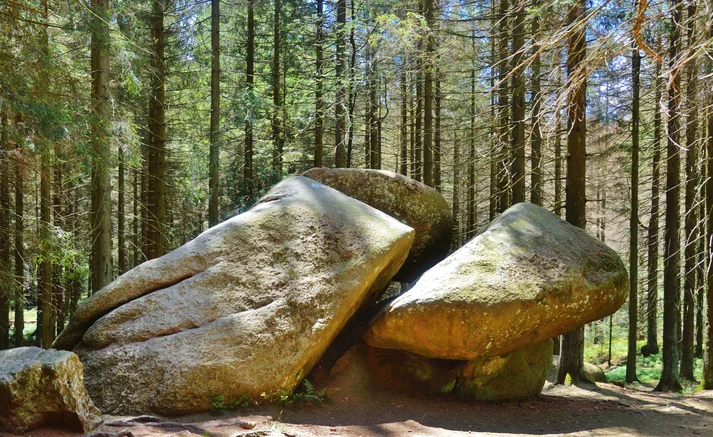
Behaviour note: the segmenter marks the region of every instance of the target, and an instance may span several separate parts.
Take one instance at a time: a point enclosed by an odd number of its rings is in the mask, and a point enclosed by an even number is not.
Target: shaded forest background
[[[680,380],[700,380],[706,339],[713,345],[705,311],[712,316],[709,295],[713,192],[709,176],[713,143],[713,10],[707,1],[476,0],[472,1],[296,0],[137,0],[52,2],[48,0],[0,0],[0,277],[0,348],[32,343],[48,347],[81,300],[132,267],[174,249],[215,224],[246,209],[277,181],[315,166],[373,168],[399,172],[438,189],[452,206],[455,220],[453,250],[467,242],[509,205],[525,200],[542,205],[600,238],[619,252],[632,271],[630,302],[615,315],[586,328],[587,359],[622,366],[627,383],[637,379],[635,356],[657,356],[662,370],[660,389],[681,390]],[[713,359],[706,367],[705,387],[713,388]],[[564,349],[582,355],[582,348],[565,340]]]

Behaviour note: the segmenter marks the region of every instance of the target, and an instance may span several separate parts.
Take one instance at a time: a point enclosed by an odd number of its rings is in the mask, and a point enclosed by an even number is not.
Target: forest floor
[[[354,436],[375,437],[398,436],[464,436],[468,435],[507,436],[529,435],[538,436],[713,436],[713,392],[704,392],[688,395],[653,393],[650,387],[639,385],[637,391],[611,384],[585,385],[554,385],[548,382],[541,396],[533,399],[493,403],[465,403],[450,399],[408,395],[374,388],[359,391],[349,387],[330,395],[331,403],[307,404],[297,408],[282,408],[274,405],[232,410],[221,410],[179,418],[181,422],[197,424],[217,437],[248,436]],[[186,431],[161,431],[145,426],[136,426],[129,429],[136,437],[196,437]],[[81,434],[55,429],[45,429],[26,434],[35,437],[77,437]],[[237,418],[256,424],[253,430],[244,430],[237,426],[218,427]],[[115,432],[127,428],[102,426],[101,430]],[[107,421],[121,419],[117,417],[105,417]]]

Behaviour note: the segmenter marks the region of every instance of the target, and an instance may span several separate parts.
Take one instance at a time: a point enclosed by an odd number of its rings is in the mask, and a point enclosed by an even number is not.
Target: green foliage
[[[325,389],[317,391],[312,383],[305,379],[300,387],[291,394],[279,394],[269,395],[262,392],[261,397],[265,402],[278,404],[285,407],[296,407],[305,404],[320,404],[330,402]],[[256,406],[260,403],[245,395],[235,399],[228,399],[223,395],[212,397],[212,406],[214,410],[244,408]]]
[[[305,379],[302,385],[302,391],[298,388],[294,393],[287,395],[277,395],[272,400],[283,406],[292,407],[298,406],[306,403],[321,404],[329,401],[329,399],[326,395],[325,389],[316,391],[312,383]]]
[[[220,395],[212,398],[212,406],[214,410],[228,409],[245,408],[258,405],[259,404],[248,397],[249,396],[244,395],[236,399],[231,400],[227,401],[224,395]]]
[[[637,355],[637,377],[641,384],[652,386],[657,384],[661,376],[662,366],[662,353],[645,357],[641,355]],[[607,373],[608,382],[621,386],[625,386],[626,365],[622,365],[614,368]],[[694,360],[694,376],[699,382],[702,378],[703,360],[698,358]],[[684,388],[683,394],[692,394],[696,389],[698,384],[694,381],[680,380]]]

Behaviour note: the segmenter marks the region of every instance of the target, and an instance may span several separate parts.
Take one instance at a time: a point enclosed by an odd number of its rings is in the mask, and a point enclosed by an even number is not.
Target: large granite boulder
[[[228,401],[245,396],[255,399],[293,392],[357,309],[373,303],[407,257],[413,238],[414,230],[383,213],[311,179],[296,176],[277,185],[252,209],[207,231],[193,241],[156,260],[142,264],[79,305],[77,314],[56,344],[74,348],[85,364],[87,387],[98,406],[107,413],[129,413],[150,412],[172,415],[211,409],[213,397],[222,396]]]
[[[433,188],[399,174],[383,170],[314,168],[304,173],[305,176],[323,183],[386,213],[415,229],[415,238],[408,258],[394,279],[403,282],[412,282],[425,271],[445,258],[450,250],[453,223],[451,209],[441,194]]]
[[[0,351],[0,427],[13,432],[21,433],[49,424],[58,424],[86,432],[93,430],[100,424],[100,411],[95,407],[86,390],[83,381],[83,367],[77,355],[68,351],[45,350],[35,347],[25,347]]]
[[[510,208],[490,224],[486,230],[422,276],[411,289],[397,298],[386,307],[364,335],[366,342],[374,347],[403,350],[432,358],[468,360],[497,356],[538,343],[614,312],[622,305],[628,294],[627,272],[617,253],[583,230],[569,224],[541,207],[526,203],[520,203]]]

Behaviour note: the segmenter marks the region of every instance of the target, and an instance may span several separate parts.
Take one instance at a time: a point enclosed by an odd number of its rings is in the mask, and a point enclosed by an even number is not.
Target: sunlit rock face
[[[395,277],[395,281],[411,282],[431,267],[445,258],[450,250],[453,224],[451,208],[443,197],[436,189],[399,174],[387,171],[367,169],[348,169],[314,168],[303,174],[323,183],[386,213],[413,228],[416,232],[413,245],[406,261]]]
[[[613,313],[625,302],[628,292],[627,271],[616,252],[583,230],[567,223],[541,207],[522,202],[507,210],[475,238],[424,274],[411,289],[387,305],[363,337],[373,347],[407,351],[428,358],[467,360],[499,356],[543,341]]]
[[[413,241],[414,229],[367,205],[307,177],[295,177],[278,184],[250,210],[205,232],[194,240],[164,256],[138,266],[80,304],[76,314],[55,345],[76,350],[85,366],[87,388],[100,409],[108,413],[154,412],[171,415],[211,409],[214,396],[235,399],[245,396],[255,399],[293,392],[356,310],[372,304],[405,261]]]

